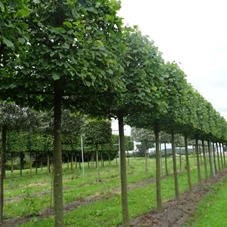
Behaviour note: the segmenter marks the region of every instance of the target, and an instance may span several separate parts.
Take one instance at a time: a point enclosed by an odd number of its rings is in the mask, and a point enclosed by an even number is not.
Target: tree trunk
[[[223,154],[223,158],[224,166],[224,170],[226,167],[226,160],[224,148],[223,144],[220,143],[221,148],[222,148]]]
[[[202,139],[202,147],[203,157],[204,163],[205,177],[206,181],[208,178],[208,173],[207,168],[206,155],[205,150],[204,139]]]
[[[61,138],[61,129],[62,105],[61,107],[62,100],[62,96],[60,86],[60,82],[59,80],[55,81],[54,98],[54,146],[53,159],[53,163],[54,187],[53,186],[54,194],[54,211],[55,227],[62,227],[64,226],[63,215],[63,199],[62,178],[62,159]]]
[[[2,127],[2,148],[0,164],[1,164],[0,169],[0,225],[2,224],[3,220],[3,216],[4,198],[4,188],[5,170],[6,152],[6,138],[7,128],[4,124]]]
[[[163,209],[162,206],[161,189],[161,171],[160,158],[160,154],[159,131],[159,126],[157,120],[154,124],[154,129],[155,141],[155,145],[156,153],[155,151],[156,163],[156,194],[157,208],[157,212],[161,213]]]
[[[217,156],[218,166],[219,173],[221,170],[221,166],[220,157],[220,153],[219,148],[217,142],[215,144],[217,152]]]
[[[111,162],[110,159],[110,154],[108,153],[109,165],[109,167]]]
[[[21,151],[20,154],[20,176],[22,176],[23,164],[24,159],[24,155]]]
[[[188,150],[188,146],[187,135],[185,134],[184,138],[185,146],[186,162],[187,171],[187,175],[188,181],[189,191],[192,192],[192,186],[191,179],[190,166],[189,157]]]
[[[198,142],[198,137],[196,137],[196,142],[195,147],[196,153],[197,167],[198,181],[200,184],[201,182],[201,178],[200,163],[199,153]]]
[[[125,147],[124,136],[124,126],[123,117],[120,113],[118,116],[119,132],[120,153],[120,168],[121,186],[122,205],[123,227],[129,227],[129,221],[128,206],[127,187],[127,182],[126,163]]]
[[[174,133],[173,129],[171,135],[172,151],[173,167],[174,178],[175,192],[175,199],[178,200],[179,200],[179,194],[178,179],[177,166],[176,162],[176,158],[175,143]]]
[[[165,155],[165,168],[166,176],[170,175],[169,174],[168,171],[168,167],[167,156],[167,152],[166,143],[164,143]]]
[[[225,160],[224,151],[222,149],[221,143],[219,143],[219,147],[222,159],[222,169],[226,168],[225,167]]]
[[[208,142],[208,152],[209,156],[210,168],[210,174],[211,176],[215,176],[214,166],[213,165],[213,161],[211,153],[211,147],[209,139]]]
[[[97,177],[96,181],[99,182],[100,182],[100,176],[99,163],[99,159],[98,148],[98,144],[96,144],[96,163]]]
[[[221,165],[221,169],[223,170],[224,168],[223,155],[221,150],[221,146],[219,142],[219,145],[217,142],[216,144],[217,148],[219,148],[219,153]]]
[[[214,143],[212,143],[213,155],[213,161],[214,165],[215,175],[217,172],[217,166],[216,159],[215,148]]]
[[[74,171],[73,158],[73,154],[72,152],[70,156],[71,158],[70,157],[71,166],[71,170]]]

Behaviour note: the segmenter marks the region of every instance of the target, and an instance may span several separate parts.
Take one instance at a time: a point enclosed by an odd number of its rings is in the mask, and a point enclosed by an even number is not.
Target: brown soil
[[[155,211],[152,211],[144,215],[138,217],[134,219],[130,222],[130,227],[179,227],[183,225],[187,221],[191,214],[196,208],[197,203],[203,198],[203,196],[213,191],[210,185],[214,184],[217,182],[227,174],[227,172],[223,172],[198,185],[194,185],[192,193],[186,192],[181,194],[179,202],[174,199],[168,201],[163,204],[163,212],[159,214]],[[109,192],[109,194],[102,195],[98,193],[94,195],[66,204],[64,207],[64,213],[77,209],[79,206],[92,203],[99,200],[108,199],[121,192],[119,188]],[[1,227],[13,227],[29,221],[32,217],[32,215],[27,216],[9,219],[5,220]],[[142,187],[148,184],[155,182],[155,179],[150,179],[150,180],[128,185],[128,190],[131,190],[137,187]],[[53,215],[53,210],[50,208],[43,211],[38,215],[33,215],[39,219],[47,218]],[[42,193],[37,193],[40,195]]]

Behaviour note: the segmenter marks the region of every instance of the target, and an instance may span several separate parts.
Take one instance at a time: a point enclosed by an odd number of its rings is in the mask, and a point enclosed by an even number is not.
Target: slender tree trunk
[[[71,170],[74,171],[73,160],[73,153],[70,154],[71,159],[70,157],[71,166]]]
[[[61,130],[62,104],[61,106],[62,100],[62,95],[60,87],[60,80],[56,81],[55,80],[54,101],[54,146],[53,159],[53,163],[54,187],[53,186],[54,194],[54,211],[55,227],[62,227],[64,226],[63,215],[63,198],[62,177],[62,159],[61,138]]]
[[[103,153],[103,152],[103,149],[100,155],[101,155],[101,162],[103,168],[104,166]]]
[[[20,152],[20,176],[22,176],[23,164],[24,159],[23,156],[24,156],[22,152]]]
[[[163,209],[162,206],[161,189],[161,173],[160,156],[160,152],[159,131],[159,127],[158,122],[157,120],[154,124],[154,128],[155,142],[156,154],[155,152],[156,162],[156,192],[157,210],[160,214],[161,213]]]
[[[123,227],[129,227],[129,222],[128,205],[127,186],[127,180],[126,161],[125,149],[124,134],[124,126],[123,117],[120,113],[118,116],[119,132],[120,153],[120,168],[121,186],[122,205]]]
[[[189,191],[192,192],[192,186],[191,179],[190,164],[189,160],[188,147],[187,134],[185,134],[184,138],[185,146],[186,162],[187,171],[187,175],[188,181]]]
[[[111,162],[110,159],[110,154],[108,152],[109,163],[109,167]]]
[[[223,144],[220,144],[221,148],[222,147],[223,154],[223,158],[224,160],[223,159],[224,164],[224,168],[226,168],[226,160],[224,148]]]
[[[219,148],[217,143],[215,143],[216,148],[217,152],[217,156],[218,166],[219,173],[221,171],[221,167],[220,158],[220,153]]]
[[[2,127],[2,145],[1,160],[0,165],[1,163],[0,170],[0,226],[3,222],[3,217],[4,199],[4,185],[5,171],[6,153],[6,138],[7,128],[4,124]]]
[[[219,153],[221,165],[221,169],[223,170],[224,168],[223,155],[221,150],[221,146],[220,143],[216,143],[217,149],[219,148]]]
[[[172,130],[171,136],[172,150],[173,166],[174,179],[175,189],[175,199],[178,200],[179,200],[179,194],[178,179],[177,166],[176,161],[176,157],[175,144],[174,131]]]
[[[202,139],[202,147],[203,157],[204,163],[205,177],[206,181],[208,179],[208,175],[207,166],[206,157],[205,148],[204,139]]]
[[[215,148],[214,143],[212,143],[213,155],[213,159],[214,165],[215,175],[217,172],[217,166],[216,159]]]
[[[198,141],[198,137],[196,137],[196,143],[195,147],[196,153],[197,167],[198,181],[200,184],[201,182],[201,178],[200,163],[199,154]]]
[[[208,152],[209,156],[210,170],[210,176],[215,176],[214,165],[213,166],[213,161],[211,153],[211,147],[209,139],[208,141]]]
[[[165,155],[165,168],[166,176],[170,175],[169,174],[168,171],[168,167],[167,156],[167,152],[166,143],[164,143]]]
[[[98,148],[98,144],[96,144],[96,163],[97,177],[96,181],[99,182],[100,182],[100,177],[99,162],[99,157]]]
[[[179,148],[180,149],[179,156],[180,167],[180,171],[182,171],[182,157],[181,152],[182,154],[181,149],[181,144]]]

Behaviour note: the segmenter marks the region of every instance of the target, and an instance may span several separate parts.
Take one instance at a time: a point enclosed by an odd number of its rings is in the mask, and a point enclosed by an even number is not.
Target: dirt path
[[[130,227],[180,227],[190,218],[190,214],[195,210],[197,205],[199,201],[201,201],[204,196],[212,192],[212,187],[210,186],[220,181],[224,177],[226,177],[227,173],[226,171],[216,175],[214,178],[211,178],[205,182],[204,182],[199,185],[194,185],[192,193],[187,192],[181,193],[179,202],[174,199],[172,199],[166,202],[163,206],[163,211],[160,215],[156,211],[152,211],[144,215],[140,216],[136,218],[130,222]]]
[[[227,172],[222,172],[215,177],[210,179],[206,182],[204,182],[200,185],[195,185],[191,194],[187,192],[181,194],[181,198],[179,202],[173,199],[168,201],[163,205],[164,211],[160,214],[154,211],[152,211],[145,215],[138,217],[131,221],[130,226],[133,227],[174,227],[180,227],[189,217],[190,213],[194,211],[196,207],[198,201],[202,199],[203,196],[211,191],[210,185],[215,183],[219,181],[223,177],[227,174]],[[115,188],[106,195],[99,193],[78,200],[67,204],[64,207],[64,213],[77,209],[79,206],[84,205],[90,204],[97,201],[111,198],[116,195],[120,193],[120,188]],[[1,227],[13,227],[28,222],[33,217],[30,215],[26,216],[15,218],[5,220]],[[155,182],[155,177],[147,181],[137,182],[133,184],[128,185],[128,191],[132,190],[138,187],[142,187]],[[39,216],[35,216],[39,219],[47,218],[53,215],[53,210],[49,208],[42,211]]]

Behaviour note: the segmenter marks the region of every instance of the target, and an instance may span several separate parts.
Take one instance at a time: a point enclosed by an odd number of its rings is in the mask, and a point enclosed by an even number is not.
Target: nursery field
[[[89,169],[85,162],[84,168],[77,168],[71,169],[69,164],[63,164],[64,214],[64,218],[65,226],[74,226],[87,227],[104,226],[108,227],[121,225],[122,219],[121,208],[119,166],[118,160],[114,160],[110,163],[108,162],[100,163],[100,181],[96,180],[96,172],[95,163],[91,164]],[[30,170],[24,170],[21,177],[19,171],[14,171],[13,177],[10,172],[6,172],[5,186],[4,190],[5,194],[4,219],[4,226],[19,226],[23,227],[34,226],[42,227],[54,225],[53,213],[52,209],[53,205],[52,191],[53,187],[52,182],[53,182],[52,175],[48,173],[47,169],[44,167],[38,169],[37,174],[34,168],[31,176]],[[145,225],[138,225],[137,218],[155,209],[156,203],[155,170],[155,159],[148,159],[148,174],[146,174],[145,162],[145,158],[134,158],[130,157],[127,162],[128,199],[129,205],[129,213],[131,222],[131,226],[147,226]],[[165,175],[166,171],[163,158],[162,163],[162,199],[165,207],[166,202],[174,197],[174,180],[172,174],[172,159],[168,157],[168,176]],[[179,183],[179,190],[182,193],[188,190],[187,175],[185,168],[185,157],[182,157],[181,166],[179,159],[177,160],[179,173],[178,177]],[[192,185],[194,185],[198,182],[195,158],[190,156]],[[203,165],[201,165],[201,176],[203,180],[205,176]],[[156,215],[154,210],[152,214]]]

